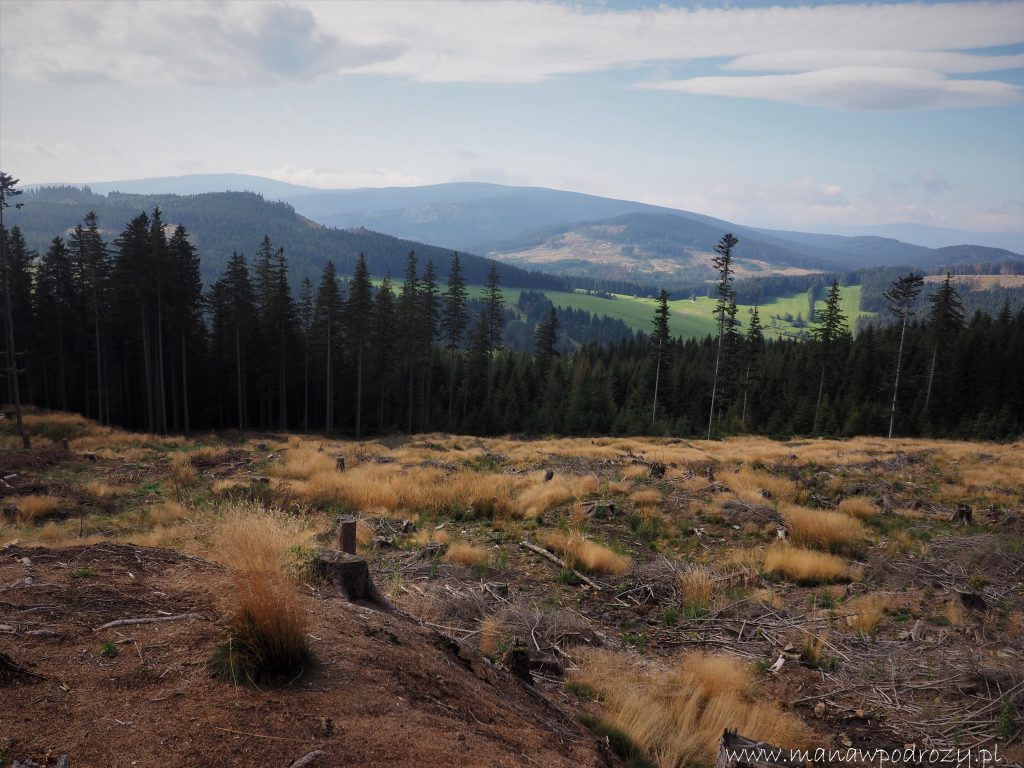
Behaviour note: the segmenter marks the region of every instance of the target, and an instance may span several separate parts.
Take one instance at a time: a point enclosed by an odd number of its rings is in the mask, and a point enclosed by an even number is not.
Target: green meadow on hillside
[[[578,292],[542,291],[556,306],[582,309],[597,315],[605,315],[622,320],[635,330],[649,332],[656,303],[654,299],[617,294],[612,298]],[[687,338],[699,338],[715,332],[713,312],[716,300],[707,297],[670,300],[669,304],[671,313],[670,324],[672,335]],[[808,303],[806,293],[800,292],[787,297],[778,297],[761,305],[759,310],[766,337],[773,338],[796,335],[801,330],[796,324],[798,318],[808,321]],[[859,311],[861,286],[841,287],[843,309],[852,330],[858,317],[871,314]],[[508,306],[515,307],[521,291],[517,288],[504,288],[503,292]],[[745,329],[750,314],[751,305],[739,305],[739,318]],[[478,297],[482,286],[467,286],[471,296]],[[816,302],[816,310],[820,311],[824,304],[822,299]]]

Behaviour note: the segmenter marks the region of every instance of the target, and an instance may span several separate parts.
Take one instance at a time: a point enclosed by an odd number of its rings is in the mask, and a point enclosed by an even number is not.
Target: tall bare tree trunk
[[[330,434],[333,427],[333,403],[332,380],[331,349],[331,318],[328,316],[327,335],[326,364],[326,432]]]
[[[901,330],[900,340],[894,384],[894,391],[890,413],[890,420],[888,436],[891,439],[893,435],[895,414],[896,410],[899,382],[901,370],[902,357],[907,321],[907,316],[904,314]]]
[[[722,338],[724,334],[723,328],[723,324],[720,320],[720,325],[713,381],[713,387],[711,401],[707,439],[711,440],[714,417],[714,412],[717,387],[717,380],[719,371],[720,359],[722,344]]]
[[[656,371],[656,378],[654,392],[652,411],[652,424],[656,424],[656,413],[658,401],[658,395],[660,379],[660,372],[662,353],[662,341],[659,339],[658,353]]]
[[[182,406],[183,426],[186,433],[190,432],[189,413],[188,389],[187,354],[186,331],[182,327],[181,336],[181,353],[182,375]]]
[[[825,367],[823,364],[821,371],[815,411],[812,431],[816,433],[818,428],[820,407],[822,399],[823,393],[825,373]]]
[[[240,337],[240,328],[236,321],[235,327],[236,355],[237,381],[238,410],[238,422],[240,431],[244,431],[246,427],[245,420],[245,406],[244,408],[245,397],[243,381],[243,376],[242,359]]]
[[[104,420],[104,411],[103,402],[104,388],[103,384],[102,351],[99,312],[97,290],[95,284],[95,275],[92,296],[93,300],[95,348],[96,356],[97,380],[97,401],[98,405],[97,420],[102,424],[109,424],[109,411],[106,415],[106,420]]]
[[[938,348],[937,344],[933,351],[930,367],[926,392],[926,398],[924,406],[925,415],[927,416],[929,412],[930,400],[933,386],[935,370],[937,359]]]
[[[159,406],[158,413],[159,428],[162,434],[167,434],[167,419],[163,341],[162,306],[162,291],[158,288],[157,303],[157,368],[158,384],[156,392]]]
[[[355,427],[355,437],[358,441],[361,437],[362,394],[362,377],[363,355],[362,345],[360,343],[357,353],[357,379],[356,402]]]
[[[15,346],[15,338],[13,326],[13,315],[10,288],[9,272],[5,253],[3,263],[4,291],[5,297],[6,339],[8,370],[8,384],[15,411],[16,425],[24,449],[30,449],[31,445],[30,439],[23,422]]]
[[[149,339],[144,306],[140,297],[140,312],[143,346],[145,388],[146,392],[148,421],[148,430],[151,434],[156,432],[155,421],[154,403],[153,382]]]

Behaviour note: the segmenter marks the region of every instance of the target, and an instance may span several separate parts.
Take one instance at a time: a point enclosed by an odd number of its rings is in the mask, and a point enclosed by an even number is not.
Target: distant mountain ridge
[[[962,264],[1016,262],[1024,258],[1017,252],[983,244],[951,244],[936,248],[872,234],[834,235],[749,227],[700,214],[637,202],[538,187],[516,187],[478,182],[457,182],[426,186],[365,189],[321,190],[245,174],[199,174],[188,176],[90,184],[92,191],[172,192],[186,194],[222,189],[251,191],[289,203],[301,215],[321,224],[344,229],[362,228],[442,248],[492,255],[512,264],[568,275],[585,275],[640,282],[706,277],[710,250],[724,232],[731,231],[742,240],[738,255],[752,274],[790,273],[794,270],[852,271],[879,266],[902,266],[928,271]],[[942,235],[974,235],[983,240],[987,234],[904,225],[886,225],[926,233],[930,243],[940,242]],[[995,233],[994,240],[1013,242],[1014,233]]]
[[[200,254],[204,280],[210,282],[220,274],[232,252],[240,251],[252,256],[265,234],[277,245],[284,248],[290,264],[292,281],[297,284],[305,276],[315,281],[328,259],[333,260],[340,274],[352,274],[359,252],[365,253],[372,276],[379,277],[389,274],[401,281],[409,250],[416,250],[421,270],[430,259],[440,279],[447,276],[452,250],[363,230],[349,231],[323,226],[297,213],[289,203],[267,200],[254,192],[225,192],[184,195],[163,194],[159,195],[114,193],[102,195],[70,187],[46,187],[30,191],[18,200],[25,205],[19,210],[12,208],[5,213],[5,225],[20,226],[30,247],[43,252],[54,236],[66,236],[91,210],[96,212],[106,240],[109,245],[131,219],[158,206],[167,225],[184,224]],[[532,273],[504,264],[499,270],[504,286],[560,290],[565,283],[556,276]],[[472,254],[460,254],[464,278],[471,283],[484,283],[492,261]]]

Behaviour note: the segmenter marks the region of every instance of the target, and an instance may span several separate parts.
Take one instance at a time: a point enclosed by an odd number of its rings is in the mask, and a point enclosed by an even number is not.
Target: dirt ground
[[[0,681],[0,754],[12,760],[31,758],[45,765],[66,753],[75,768],[134,766],[284,766],[317,749],[326,753],[317,766],[536,766],[583,766],[603,764],[595,739],[535,692],[479,655],[399,614],[387,614],[350,604],[331,589],[309,591],[303,602],[311,620],[310,643],[319,661],[312,675],[292,686],[267,690],[237,687],[211,678],[205,663],[224,634],[218,597],[227,589],[229,576],[219,566],[170,551],[117,543],[62,549],[8,547],[0,551],[0,648],[30,674]],[[111,620],[193,614],[196,618],[96,629]],[[116,656],[101,654],[104,642],[117,648]]]

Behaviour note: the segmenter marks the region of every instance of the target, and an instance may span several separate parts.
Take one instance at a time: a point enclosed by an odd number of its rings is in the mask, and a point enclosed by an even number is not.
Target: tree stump
[[[660,479],[664,477],[666,472],[666,464],[659,462],[653,462],[650,466],[650,475],[651,479]]]
[[[344,456],[336,456],[336,471],[340,472],[344,472],[346,467],[346,461]]]
[[[341,551],[352,555],[356,555],[357,539],[357,522],[354,517],[346,516],[342,516],[337,519],[338,527],[338,547]]]
[[[955,524],[961,524],[965,526],[973,525],[973,510],[971,506],[961,502],[951,517],[951,521]]]
[[[799,761],[791,759],[790,750],[779,748],[767,743],[749,739],[727,729],[721,738],[715,768],[776,768],[803,765]]]
[[[544,478],[544,482],[548,482],[552,480],[554,476],[554,471],[551,469],[547,469]]]
[[[314,579],[320,581],[331,581],[335,583],[344,597],[351,602],[390,612],[392,607],[385,597],[379,592],[373,582],[365,559],[342,551],[325,549],[319,551],[311,566],[311,572]]]

